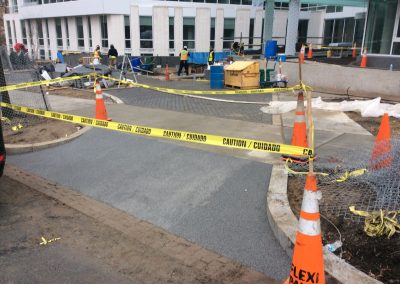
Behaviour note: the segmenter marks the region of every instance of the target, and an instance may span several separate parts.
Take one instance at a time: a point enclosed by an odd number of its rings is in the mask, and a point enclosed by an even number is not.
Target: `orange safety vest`
[[[186,61],[188,60],[188,56],[189,52],[187,50],[183,50],[182,49],[181,54],[180,60]]]

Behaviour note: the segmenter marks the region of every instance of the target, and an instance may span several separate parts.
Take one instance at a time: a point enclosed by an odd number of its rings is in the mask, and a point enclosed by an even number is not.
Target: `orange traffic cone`
[[[360,67],[362,68],[366,68],[367,66],[367,48],[364,48],[364,53],[362,55]]]
[[[306,123],[304,107],[304,97],[303,92],[300,91],[298,94],[297,106],[295,116],[295,120],[293,128],[291,145],[298,146],[308,148],[307,131],[306,127]],[[281,157],[285,160],[290,159],[297,163],[306,163],[309,161],[307,156],[288,155],[284,155]]]
[[[312,45],[310,42],[309,46],[308,55],[307,54],[307,59],[312,59],[313,58],[313,54]]]
[[[375,144],[372,153],[370,161],[370,168],[373,170],[378,170],[390,166],[392,163],[393,158],[391,154],[390,130],[390,122],[389,117],[387,113],[385,113],[382,119],[378,133],[376,137]]]
[[[317,182],[316,175],[310,173],[307,175],[299,221],[298,230],[296,236],[296,240],[293,253],[292,264],[289,278],[285,282],[285,284],[302,283],[312,283],[325,284],[325,279],[322,244],[320,220],[319,205],[320,193],[317,188]]]
[[[99,80],[96,80],[95,90],[96,98],[96,119],[102,120],[106,120],[111,121],[111,118],[108,118],[103,97],[103,94],[101,89],[100,82]]]
[[[170,79],[169,68],[168,64],[166,64],[165,79],[167,81],[171,80]]]
[[[304,62],[305,53],[305,49],[304,45],[302,45],[299,55],[299,60],[302,65]]]
[[[352,58],[356,58],[357,57],[357,53],[356,44],[354,44],[352,50]]]

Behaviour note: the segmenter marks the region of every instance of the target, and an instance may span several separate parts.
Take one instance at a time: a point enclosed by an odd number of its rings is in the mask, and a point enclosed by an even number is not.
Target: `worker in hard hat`
[[[101,56],[100,47],[101,46],[97,45],[95,50],[94,53],[93,58],[94,56],[93,64],[100,64]]]
[[[183,51],[182,49],[179,55],[180,57],[180,64],[178,72],[178,75],[179,77],[182,71],[183,67],[185,67],[186,74],[187,76],[189,75],[188,64],[189,52],[186,45],[185,47],[184,45]]]
[[[214,51],[212,47],[210,47],[210,49],[208,57],[208,64],[209,66],[213,65],[215,60],[215,56]]]

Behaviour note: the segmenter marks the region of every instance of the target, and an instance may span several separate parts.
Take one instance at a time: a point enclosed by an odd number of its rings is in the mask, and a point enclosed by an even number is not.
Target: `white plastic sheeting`
[[[381,99],[380,97],[370,100],[357,100],[353,101],[331,102],[324,102],[320,97],[312,99],[312,108],[330,111],[352,111],[359,112],[362,117],[377,117],[381,116],[385,113],[388,113],[388,115],[393,117],[400,118],[400,104],[393,104],[381,103]],[[277,114],[289,112],[296,109],[297,103],[296,101],[272,101],[269,105],[261,108],[262,112],[270,114]],[[307,102],[304,103],[307,105]]]

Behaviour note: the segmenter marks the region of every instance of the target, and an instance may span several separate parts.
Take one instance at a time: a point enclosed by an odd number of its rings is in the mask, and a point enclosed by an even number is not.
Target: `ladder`
[[[124,55],[122,64],[120,74],[119,80],[126,80],[126,74],[131,70],[133,77],[133,82],[135,83],[139,82],[137,80],[136,74],[132,65],[130,56],[126,55]],[[119,89],[121,83],[119,83],[118,86]]]

